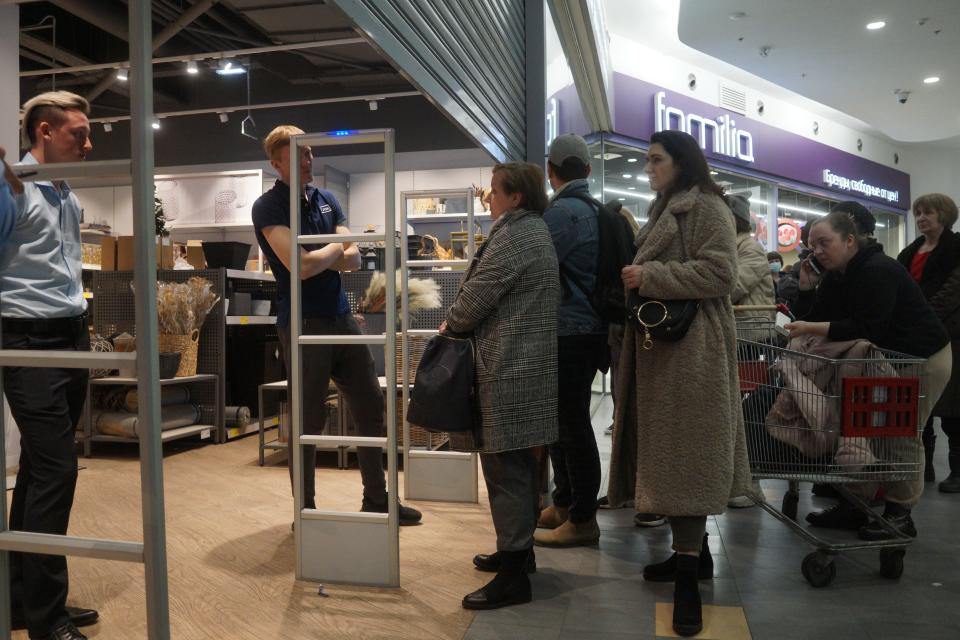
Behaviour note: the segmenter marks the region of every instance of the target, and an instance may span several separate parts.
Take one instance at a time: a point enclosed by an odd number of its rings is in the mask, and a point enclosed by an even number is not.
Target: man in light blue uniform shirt
[[[5,166],[5,183],[0,189],[0,308],[3,349],[40,349],[89,351],[89,334],[81,277],[80,204],[65,181],[20,183]],[[66,535],[77,478],[75,432],[85,398],[89,374],[87,370],[32,367],[4,367],[2,386],[21,436],[21,456],[10,512],[10,529],[61,535]],[[10,553],[10,589],[3,585],[0,590],[10,594],[14,628],[26,628],[32,640],[87,640],[76,626],[97,622],[97,611],[67,607],[68,579],[65,556]],[[29,149],[19,168],[24,176],[32,165],[83,161],[91,148],[87,100],[72,93],[63,91],[41,94],[25,103],[21,135],[23,147]],[[7,189],[11,190],[15,205],[11,213]]]

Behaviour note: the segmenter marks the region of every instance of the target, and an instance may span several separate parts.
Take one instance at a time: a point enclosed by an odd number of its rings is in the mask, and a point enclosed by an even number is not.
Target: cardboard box
[[[117,239],[112,236],[105,236],[101,238],[101,270],[106,271],[117,271]]]
[[[186,259],[188,263],[196,269],[206,269],[206,262],[202,247],[202,241],[196,240],[188,240],[186,250],[187,250]]]
[[[133,270],[135,263],[134,236],[122,236],[116,237],[109,236],[101,238],[101,271],[116,271]],[[173,265],[173,250],[171,244],[165,244],[158,237],[157,244],[157,269],[171,269]]]

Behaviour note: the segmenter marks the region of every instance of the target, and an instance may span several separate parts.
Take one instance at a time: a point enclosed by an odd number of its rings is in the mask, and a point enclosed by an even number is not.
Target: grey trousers
[[[326,421],[325,403],[330,379],[333,380],[355,419],[361,436],[380,437],[385,434],[384,401],[370,351],[366,345],[311,345],[303,348],[303,434],[321,435]],[[386,487],[381,448],[357,447],[357,454],[365,499],[377,504],[386,504]],[[315,335],[354,335],[362,333],[353,316],[345,315],[334,318],[308,318],[303,321],[303,333]],[[303,503],[305,508],[315,508],[315,486],[316,446],[303,445]],[[289,327],[278,327],[277,330],[289,380],[291,346]],[[292,478],[292,455],[288,455],[288,465]]]
[[[497,551],[523,551],[533,547],[533,538],[539,513],[539,493],[540,479],[539,464],[531,448],[497,453],[481,453],[480,458],[485,482],[487,486],[493,522],[497,535]]]
[[[679,552],[700,552],[702,545],[703,537],[705,532],[706,516],[670,516],[668,519],[673,538],[672,548]]]

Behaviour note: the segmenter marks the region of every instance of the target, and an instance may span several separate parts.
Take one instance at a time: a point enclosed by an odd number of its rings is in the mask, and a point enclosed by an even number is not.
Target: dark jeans
[[[956,417],[941,417],[941,428],[948,439],[948,462],[951,473],[960,475],[960,418]],[[936,435],[933,424],[934,416],[931,416],[925,425],[923,433],[923,440],[924,446],[931,457],[934,448]]]
[[[89,375],[88,370],[23,367],[3,367],[3,388],[21,436],[21,453],[10,513],[10,529],[24,531],[63,535],[67,532],[77,478],[78,461],[75,446],[75,431],[83,408]],[[31,637],[43,637],[68,620],[64,606],[68,591],[67,559],[63,556],[28,554],[10,552],[11,604],[13,608],[22,608]],[[85,321],[61,335],[29,332],[3,332],[2,348],[89,351],[89,337]]]
[[[497,536],[497,551],[521,551],[533,548],[533,538],[539,514],[539,462],[532,449],[522,449],[495,453],[481,453],[480,458],[484,479],[487,485],[492,518]]]
[[[570,520],[576,523],[588,521],[595,516],[601,479],[601,468],[598,449],[590,417],[591,387],[607,347],[607,335],[562,336],[558,341],[559,441],[549,448],[554,474],[553,502],[556,506],[568,508]]]
[[[385,430],[385,404],[370,352],[366,345],[309,345],[302,349],[303,434],[321,435],[326,421],[326,402],[329,380],[333,380],[356,422],[360,436],[382,437]],[[362,478],[364,499],[379,505],[386,503],[386,489],[381,447],[358,447],[357,456]],[[352,316],[345,315],[333,318],[308,318],[303,321],[302,335],[354,335],[363,333]],[[316,446],[303,445],[303,508],[315,508],[315,486]],[[290,378],[290,327],[277,327],[288,378]],[[287,455],[292,481],[292,455]]]

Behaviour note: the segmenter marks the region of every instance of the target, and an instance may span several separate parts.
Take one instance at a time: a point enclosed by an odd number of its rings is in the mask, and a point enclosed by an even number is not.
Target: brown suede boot
[[[537,531],[534,536],[535,544],[539,546],[552,547],[563,547],[588,546],[597,544],[600,537],[600,530],[595,517],[590,520],[579,524],[568,520],[558,527],[549,531]]]
[[[569,511],[567,508],[550,505],[541,511],[537,524],[538,528],[555,529],[567,521],[569,517]]]

